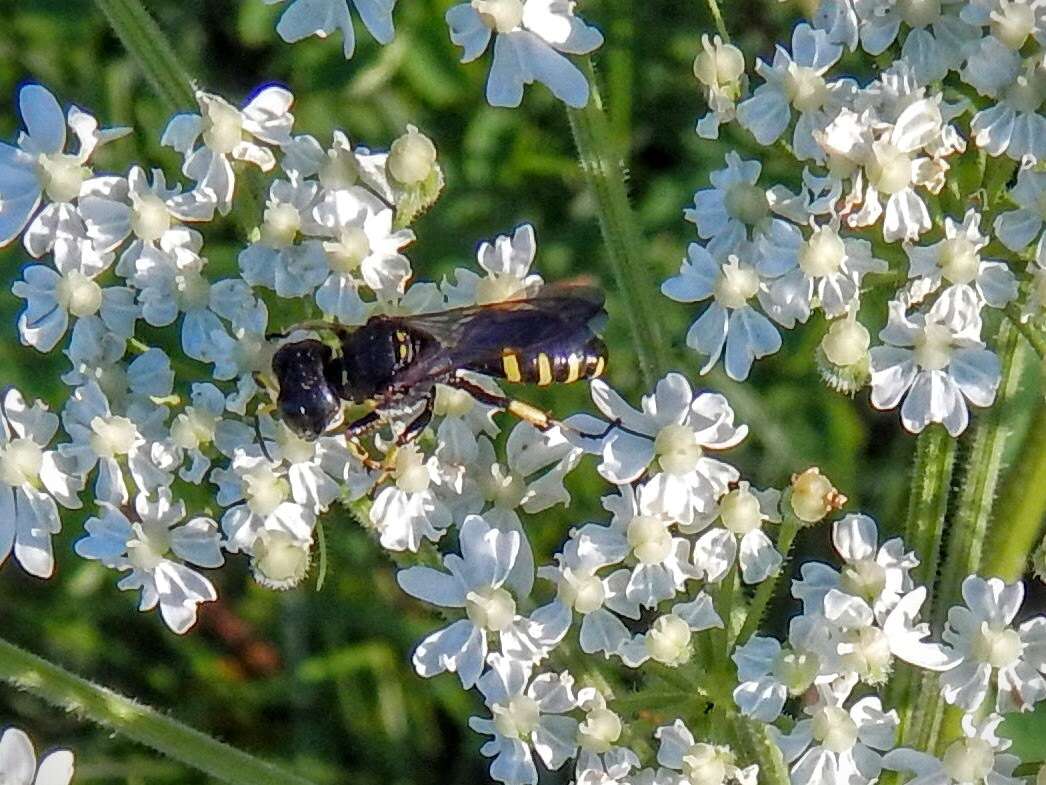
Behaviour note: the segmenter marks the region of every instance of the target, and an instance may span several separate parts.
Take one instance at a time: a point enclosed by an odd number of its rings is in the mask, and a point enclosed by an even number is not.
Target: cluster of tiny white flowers
[[[525,297],[540,290],[534,230],[527,224],[478,246],[479,272],[462,268],[440,282],[415,282],[407,254],[413,218],[434,203],[444,182],[433,143],[412,126],[385,151],[366,149],[334,130],[330,144],[294,132],[290,91],[263,87],[241,108],[201,90],[198,111],[172,117],[162,141],[183,156],[181,178],[135,166],[125,176],[94,173],[90,153],[120,136],[75,107],[65,113],[45,87],[27,84],[18,95],[24,130],[13,145],[0,143],[0,245],[19,237],[34,260],[13,289],[26,302],[17,325],[23,343],[45,353],[61,347],[70,361],[61,416],[7,388],[0,400],[0,553],[41,578],[53,572],[52,536],[88,487],[94,508],[75,552],[122,573],[119,588],[140,591],[140,610],[158,609],[169,629],[184,634],[217,591],[205,573],[244,553],[259,584],[285,590],[306,577],[324,517],[333,506],[348,506],[383,548],[408,560],[396,576],[403,591],[443,611],[448,621],[418,643],[412,659],[419,676],[454,673],[464,689],[477,688],[488,715],[471,719],[495,781],[536,785],[539,768],[572,767],[573,781],[586,785],[755,785],[759,768],[733,736],[703,720],[707,706],[758,725],[789,767],[793,785],[868,785],[886,768],[941,782],[1010,782],[1016,761],[997,732],[1002,712],[1028,710],[1046,698],[1046,616],[1016,624],[1023,586],[970,575],[940,637],[920,617],[928,592],[912,578],[920,560],[897,538],[881,544],[873,519],[851,512],[831,523],[838,566],[808,561],[790,591],[802,607],[783,642],[757,633],[742,613],[764,585],[772,589],[786,557],[782,535],[832,518],[847,501],[815,467],[795,475],[787,489],[757,488],[724,458],[748,435],[726,398],[669,372],[635,408],[601,379],[590,384],[599,415],[578,413],[545,431],[517,422],[500,447],[495,409],[459,389],[438,387],[433,420],[413,443],[395,446],[396,421],[373,439],[373,457],[338,430],[309,441],[266,412],[265,382],[287,323],[271,324],[270,310],[358,327],[375,315],[417,314]],[[914,25],[893,3],[827,3],[816,28],[802,24],[749,97],[738,50],[708,39],[695,67],[714,112],[698,129],[713,134],[721,122],[740,122],[763,144],[776,143],[795,120],[790,149],[808,165],[800,193],[759,186],[760,165],[732,153],[687,214],[700,236],[664,293],[679,301],[713,301],[688,332],[687,343],[739,380],[782,342],[777,328],[807,321],[818,306],[832,322],[822,346],[823,362],[848,391],[871,380],[873,404],[892,408],[907,393],[901,417],[912,431],[939,420],[955,435],[967,426],[966,402],[990,405],[999,379],[998,358],[982,342],[981,310],[1008,306],[1031,284],[1022,315],[1039,320],[1044,274],[983,258],[982,212],[944,221],[942,240],[917,243],[932,227],[925,195],[942,189],[950,159],[966,146],[956,123],[972,104],[948,105],[920,79],[978,71],[975,49],[1011,45],[1017,33],[996,20],[1013,6],[979,2],[920,17],[905,40],[906,56],[871,86],[824,77],[847,45],[890,46],[900,24]],[[474,0],[447,13],[455,39],[475,58],[496,32],[490,101],[518,104],[523,82],[541,79],[568,103],[583,104],[589,89],[559,52],[589,52],[601,39],[558,0]],[[879,693],[898,661],[938,675],[943,699],[964,712],[963,735],[939,757],[898,746],[899,714]],[[1044,244],[1034,144],[1016,134],[1000,146],[998,122],[984,109],[973,141],[990,154],[1023,157],[1012,211],[997,214],[994,231],[1011,251]],[[571,499],[564,480],[588,455],[607,484],[604,519],[577,521],[549,563],[539,564],[523,521]],[[212,280],[202,228],[232,211],[246,165],[271,174],[263,211],[238,256],[238,275]],[[871,229],[882,218],[885,241],[904,240],[910,268],[877,348],[857,318],[864,277],[890,270],[874,253]],[[342,29],[349,53],[353,35],[345,2],[291,2],[279,25],[287,39]],[[684,681],[691,708],[668,717],[598,678],[600,666],[612,668],[640,691]],[[163,350],[143,342],[142,324],[173,330],[184,356],[213,367],[206,378],[191,379]],[[391,37],[391,2],[354,2],[375,38]],[[209,486],[220,512],[189,509],[192,485]],[[969,53],[959,59],[951,37],[959,24],[969,31]],[[714,647],[724,666],[706,674],[701,653]],[[651,732],[638,721],[648,708],[662,724]],[[475,384],[497,393],[495,381],[476,376]],[[66,153],[67,126],[79,142]]]
[[[711,174],[711,188],[697,191],[685,218],[695,224],[700,241],[691,245],[678,275],[663,283],[663,294],[682,303],[709,301],[687,334],[686,344],[705,359],[704,373],[724,354],[725,373],[737,380],[747,379],[754,361],[781,349],[780,329],[791,329],[821,309],[825,322],[816,360],[827,384],[850,395],[870,384],[872,406],[889,410],[901,404],[901,421],[913,433],[937,421],[956,437],[969,424],[968,406],[991,406],[1000,381],[1000,360],[987,344],[1000,316],[985,309],[1002,309],[1034,331],[1043,330],[1046,301],[1041,166],[1046,159],[1046,115],[1042,111],[1046,73],[1046,17],[1037,3],[1002,0],[945,1],[823,0],[813,22],[795,26],[790,49],[778,44],[771,63],[758,59],[751,79],[745,74],[745,56],[737,47],[705,36],[693,68],[710,110],[696,128],[701,137],[716,138],[731,123],[759,143],[794,158],[802,180],[791,187],[761,183],[761,164],[729,151],[725,169]],[[831,74],[848,48],[876,55],[893,52],[892,63],[868,84]],[[873,347],[862,295],[879,288],[889,296],[888,323]],[[975,184],[950,192],[971,171],[977,171]],[[962,202],[962,213],[950,214],[941,204]],[[1016,167],[1016,184],[1007,192],[1006,181]]]
[[[555,97],[572,107],[581,108],[588,103],[590,88],[587,76],[565,55],[583,55],[596,51],[603,43],[603,35],[574,14],[575,0],[470,0],[448,8],[446,18],[452,42],[463,49],[461,62],[468,63],[482,56],[493,40],[493,54],[486,90],[487,102],[496,107],[519,107],[525,86],[537,82],[544,84]],[[289,44],[313,35],[323,38],[339,30],[343,33],[345,58],[351,58],[355,50],[355,35],[348,5],[355,8],[367,29],[379,44],[390,44],[394,38],[393,13],[396,0],[290,0],[277,23],[277,32]],[[267,4],[281,3],[285,0],[262,0]]]

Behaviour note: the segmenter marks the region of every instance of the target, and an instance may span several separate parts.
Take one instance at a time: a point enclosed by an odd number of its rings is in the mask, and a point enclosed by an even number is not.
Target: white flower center
[[[916,362],[923,368],[929,370],[940,370],[948,366],[952,351],[952,333],[946,326],[934,323],[928,323],[924,328],[915,342],[914,355]]]
[[[881,140],[874,143],[872,147],[872,157],[867,166],[868,179],[880,192],[889,195],[902,191],[909,186],[912,180],[913,169],[911,156],[888,141]]]
[[[952,781],[962,783],[982,783],[991,772],[994,766],[995,760],[994,750],[988,742],[979,738],[965,738],[953,742],[946,750],[942,758],[942,765],[945,772]]]
[[[329,265],[332,271],[347,274],[357,270],[371,252],[370,240],[364,229],[358,226],[347,226],[340,231],[337,241],[324,243],[324,248],[327,253]]]
[[[913,28],[920,28],[931,24],[941,18],[941,0],[899,0],[897,6],[905,22]]]
[[[727,780],[735,768],[735,757],[728,747],[717,746],[706,743],[700,742],[691,746],[682,758],[682,769],[686,779],[692,785],[723,785]]]
[[[523,13],[523,0],[472,0],[471,5],[486,26],[499,33],[509,32],[519,27],[522,21]]]
[[[843,655],[842,659],[847,668],[857,673],[861,679],[867,683],[874,684],[882,683],[887,677],[892,659],[888,637],[882,630],[876,627],[865,627],[851,633],[848,642],[854,649]]]
[[[794,108],[801,112],[808,112],[820,109],[824,104],[828,94],[825,79],[812,68],[799,65],[793,62],[788,67],[784,82],[784,88]]]
[[[436,400],[434,406],[434,411],[438,416],[453,417],[463,417],[470,413],[475,405],[475,400],[467,391],[441,384],[436,387]]]
[[[255,579],[265,587],[273,589],[288,589],[298,584],[306,575],[310,560],[308,544],[300,542],[286,532],[275,530],[263,530],[252,545],[253,554],[252,568]]]
[[[499,302],[520,297],[523,293],[522,281],[512,276],[492,276],[481,277],[476,283],[475,294],[477,304],[482,305]]]
[[[798,256],[798,264],[800,268],[808,277],[822,277],[838,272],[846,258],[846,251],[844,242],[836,230],[829,226],[824,226],[815,230],[809,239],[800,248]]]
[[[710,88],[720,89],[737,83],[744,72],[744,58],[742,52],[734,46],[726,44],[711,45],[707,38],[703,42],[704,50],[696,56],[693,66],[693,72],[698,81]]]
[[[873,558],[866,558],[845,564],[841,572],[840,586],[845,592],[873,602],[884,590],[886,583],[886,569]]]
[[[672,549],[672,536],[667,523],[657,517],[640,515],[633,518],[629,523],[627,527],[626,537],[634,555],[641,563],[648,564],[660,563],[668,556]]]
[[[90,425],[92,432],[89,438],[89,443],[93,452],[100,457],[109,458],[128,454],[134,446],[138,433],[134,424],[128,418],[120,416],[96,416],[91,420]]]
[[[760,528],[763,518],[758,498],[746,488],[737,488],[726,494],[720,503],[720,514],[724,527],[733,533],[740,536]]]
[[[975,657],[981,661],[990,665],[994,668],[1002,668],[1014,664],[1020,657],[1023,647],[1019,634],[1014,630],[1006,628],[996,630],[991,628],[986,621],[975,635],[972,644],[972,651]]]
[[[769,214],[770,208],[765,191],[757,186],[743,181],[739,181],[731,184],[727,189],[724,200],[726,209],[729,215],[747,225],[751,226],[757,224]]]
[[[568,569],[565,570],[564,577],[559,586],[559,595],[561,600],[570,607],[582,614],[588,614],[602,607],[605,597],[605,590],[602,580],[593,574],[577,573]]]
[[[702,454],[702,449],[692,429],[682,425],[676,424],[667,426],[661,429],[655,439],[654,446],[655,453],[659,458],[659,464],[664,471],[675,475],[687,474],[695,469]]]
[[[359,178],[359,168],[355,156],[351,151],[339,148],[328,151],[325,159],[319,171],[319,180],[322,186],[329,190],[336,190],[347,189],[356,183]]]
[[[303,439],[293,432],[286,425],[282,424],[277,435],[277,439],[283,457],[288,463],[293,464],[307,463],[313,460],[316,454],[316,442]]]
[[[833,364],[844,367],[853,365],[863,360],[867,355],[870,344],[870,333],[861,323],[851,319],[841,319],[832,323],[821,344],[827,358]]]
[[[437,151],[432,141],[424,135],[412,130],[396,139],[391,145],[387,165],[388,170],[394,179],[406,185],[411,185],[423,182],[430,176],[436,161]],[[493,0],[484,5],[508,6],[505,22],[510,22],[515,19],[515,26],[518,26],[522,11],[521,4],[516,0]],[[514,15],[518,6],[519,16]],[[498,28],[499,33],[505,31]]]
[[[577,741],[581,748],[587,751],[600,754],[607,752],[620,737],[623,727],[620,717],[611,710],[604,708],[597,708],[588,712],[585,719],[578,725]]]
[[[38,160],[37,172],[42,186],[48,197],[55,202],[69,202],[76,198],[79,194],[82,183],[91,175],[90,169],[82,165],[78,157],[58,152],[50,155],[41,154]]]
[[[759,288],[759,277],[753,268],[741,266],[735,259],[720,268],[713,290],[716,301],[725,308],[734,309],[745,307],[747,301],[757,293]]]
[[[43,449],[30,438],[17,438],[0,448],[0,482],[14,488],[27,484],[33,485],[37,482],[43,459]]]
[[[190,311],[207,309],[210,304],[211,283],[197,270],[187,269],[178,275],[176,282],[177,288],[176,299],[181,310],[186,312]]]
[[[968,284],[976,279],[980,266],[980,256],[976,247],[967,237],[962,235],[942,241],[939,251],[937,262],[944,276],[949,282],[959,284]]]
[[[407,493],[421,493],[428,489],[431,479],[428,467],[425,464],[424,459],[415,448],[408,446],[399,450],[396,455],[395,466],[393,474],[398,488]]]
[[[991,12],[991,32],[998,40],[1014,51],[1020,50],[1027,39],[1035,29],[1035,13],[1030,2],[1007,2],[1007,0],[1000,0],[998,10]]]
[[[828,478],[823,475],[815,466],[793,478],[792,484],[791,505],[797,517],[804,522],[813,523],[821,520],[833,507],[833,501],[837,496],[836,490]]]
[[[278,476],[270,466],[259,466],[243,477],[244,495],[248,508],[254,513],[264,518],[270,515],[288,498],[290,491],[289,483],[283,478]]]
[[[72,315],[80,318],[96,314],[101,306],[103,297],[101,286],[78,270],[72,269],[65,273],[57,283],[55,295],[60,307]]]
[[[131,229],[136,236],[146,242],[153,242],[160,239],[171,227],[171,215],[162,199],[154,194],[146,194],[137,198],[134,203],[130,221]]]
[[[507,628],[512,624],[516,614],[516,604],[510,593],[502,587],[485,587],[468,592],[466,596],[466,614],[475,626],[486,630],[499,632]]]
[[[810,653],[802,653],[789,650],[782,650],[778,655],[772,668],[772,672],[776,679],[787,688],[790,694],[794,696],[802,694],[812,685],[820,667],[817,657]]]
[[[644,645],[651,658],[666,665],[677,666],[682,664],[689,660],[691,653],[690,641],[691,637],[691,630],[686,621],[674,614],[668,614],[658,618],[651,627],[645,637]]]
[[[491,708],[494,724],[498,734],[509,739],[524,739],[529,737],[538,727],[540,716],[540,710],[536,700],[526,695],[521,694],[513,696],[507,703],[498,703]]]
[[[497,507],[503,509],[514,509],[519,506],[527,492],[527,487],[523,478],[505,468],[498,463],[491,467],[491,471],[487,484],[487,498]]]
[[[132,527],[135,537],[127,543],[127,557],[132,566],[143,572],[151,572],[162,561],[170,549],[171,541],[169,528],[158,523],[134,523]]]
[[[824,747],[833,752],[840,753],[850,751],[856,742],[858,733],[857,725],[845,710],[836,706],[828,706],[823,708],[815,714],[812,720],[812,734]]]
[[[216,153],[224,155],[230,153],[243,139],[242,115],[233,107],[217,102],[209,102],[203,113],[203,125],[202,136],[205,145]]]
[[[174,444],[183,449],[196,449],[213,441],[218,418],[209,412],[189,406],[185,411],[177,416],[171,426],[171,434]]]
[[[291,245],[297,236],[302,224],[300,211],[293,204],[286,202],[276,202],[266,207],[264,214],[264,220],[261,230],[262,241],[274,248],[283,248]]]

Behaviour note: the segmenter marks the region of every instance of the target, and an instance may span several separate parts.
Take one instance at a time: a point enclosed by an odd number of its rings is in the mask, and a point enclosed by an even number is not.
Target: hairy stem
[[[1046,358],[1046,334],[1033,323],[1022,321],[1021,309],[1014,301],[1006,307],[1005,314],[1010,323],[1019,331],[1032,347],[1037,355],[1041,358]]]
[[[650,282],[653,278],[644,260],[635,220],[626,189],[626,169],[620,152],[612,137],[608,118],[603,106],[591,61],[586,59],[583,66],[590,83],[592,92],[588,104],[582,109],[567,108],[568,116],[584,176],[596,199],[600,227],[606,249],[606,258],[625,309],[642,378],[646,388],[652,387],[659,373],[665,369],[664,346]]]
[[[757,630],[767,606],[774,594],[780,576],[784,573],[795,538],[803,524],[792,512],[789,505],[785,505],[785,513],[778,536],[776,547],[784,559],[776,571],[759,585],[747,611],[744,622],[736,639],[736,645],[743,645]]]
[[[310,785],[310,781],[212,738],[134,700],[88,681],[38,656],[0,639],[0,677],[18,689],[36,696],[59,708],[118,732],[171,758],[194,768],[220,781],[234,785]]]
[[[716,28],[724,43],[730,43],[730,37],[728,32],[720,10],[718,0],[706,0],[706,4],[715,24]]]
[[[139,0],[96,0],[96,4],[106,17],[110,25],[127,51],[134,57],[153,90],[171,112],[191,110],[196,106],[194,86],[191,77],[178,60],[170,43]]]

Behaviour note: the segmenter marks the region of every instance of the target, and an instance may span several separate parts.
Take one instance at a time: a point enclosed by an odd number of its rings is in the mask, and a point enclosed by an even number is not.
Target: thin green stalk
[[[1005,314],[1008,320],[1025,338],[1040,358],[1046,358],[1046,333],[1030,322],[1021,321],[1021,310],[1017,303],[1013,302],[1006,307]]]
[[[152,88],[172,113],[196,108],[195,91],[191,77],[178,60],[170,43],[139,0],[94,0],[125,48],[135,59]]]
[[[759,784],[764,785],[789,785],[790,781],[789,773],[778,745],[771,740],[767,731],[768,724],[750,719],[734,712],[728,712],[727,716],[742,751],[748,759],[759,763]]]
[[[718,5],[718,0],[705,0],[718,32],[724,43],[730,43],[730,37]]]
[[[642,378],[646,387],[651,388],[667,364],[664,357],[665,344],[661,336],[660,321],[654,305],[649,269],[644,256],[626,187],[627,172],[618,146],[614,143],[607,115],[603,106],[591,61],[586,58],[582,65],[591,85],[591,98],[583,109],[568,108],[567,113],[584,176],[596,199],[600,227],[606,249],[606,256],[626,313]]]
[[[790,507],[786,505],[786,512],[783,519],[776,544],[777,551],[785,558],[776,571],[759,585],[752,601],[749,605],[744,622],[736,639],[736,645],[743,645],[757,630],[767,606],[774,594],[778,580],[785,570],[796,537],[803,524],[791,511]]]
[[[931,622],[935,631],[942,628],[949,608],[960,598],[961,585],[966,576],[977,572],[981,562],[983,545],[991,516],[1002,465],[1004,448],[1012,430],[1013,400],[1020,384],[1022,364],[1020,350],[1021,338],[1016,329],[1005,321],[1001,326],[997,345],[1002,364],[1001,381],[996,401],[980,418],[967,437],[969,445],[965,459],[965,468],[953,519],[950,523],[948,541],[940,581],[932,599]]]
[[[992,529],[992,549],[983,556],[980,572],[983,576],[997,576],[1008,582],[1019,579],[1027,568],[1029,557],[1041,537],[1046,514],[1046,408],[1040,401],[1017,456],[1000,492],[997,507],[999,511]]]
[[[275,765],[259,759],[186,726],[164,714],[108,689],[92,683],[38,656],[0,639],[0,677],[18,689],[36,696],[61,709],[116,731],[173,759],[203,772],[219,781],[236,785],[311,785],[309,781]]]

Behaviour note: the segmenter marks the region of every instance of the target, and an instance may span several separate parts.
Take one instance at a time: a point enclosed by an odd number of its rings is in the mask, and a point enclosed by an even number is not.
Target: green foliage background
[[[71,553],[83,517],[70,516],[57,542],[58,575],[47,583],[26,577],[10,562],[0,574],[0,622],[4,636],[104,684],[166,709],[182,720],[250,751],[287,763],[323,784],[486,782],[486,768],[465,719],[479,707],[451,675],[424,682],[410,669],[411,646],[441,621],[396,589],[392,565],[360,527],[336,513],[328,518],[329,573],[321,592],[312,582],[282,595],[256,588],[239,560],[213,574],[222,600],[201,608],[201,623],[184,638],[169,633],[156,613],[138,614],[133,595],[117,591],[114,574]],[[357,21],[358,47],[353,61],[343,60],[340,38],[287,45],[273,31],[280,8],[254,0],[154,0],[147,4],[203,87],[239,101],[262,82],[284,82],[295,94],[296,130],[327,139],[335,126],[371,147],[385,147],[411,122],[435,139],[448,184],[438,205],[414,226],[419,240],[408,250],[418,277],[437,280],[455,266],[472,264],[476,245],[527,220],[536,226],[539,243],[538,271],[549,281],[589,273],[605,283],[610,297],[611,381],[635,397],[641,392],[622,313],[605,267],[592,197],[585,191],[563,108],[542,87],[529,88],[521,110],[491,109],[482,98],[489,56],[461,67],[442,17],[451,0],[402,0],[396,10],[397,40],[387,48],[376,46]],[[596,60],[616,139],[630,166],[630,186],[646,249],[646,276],[652,288],[675,271],[694,232],[681,213],[730,145],[764,160],[766,182],[795,180],[794,166],[739,135],[719,144],[698,139],[692,127],[704,109],[690,69],[702,33],[713,28],[699,0],[587,0],[581,12],[608,37]],[[823,330],[817,320],[787,336],[784,351],[759,363],[744,388],[715,373],[697,384],[724,390],[754,433],[732,457],[758,486],[784,485],[792,472],[820,464],[858,507],[893,529],[903,514],[912,438],[902,432],[895,413],[872,413],[863,394],[854,402],[820,385],[811,357]],[[0,34],[0,138],[12,140],[19,124],[13,101],[19,84],[33,79],[98,115],[103,125],[132,125],[135,134],[98,155],[98,169],[121,172],[133,161],[177,171],[177,155],[157,144],[167,116],[95,7],[85,0],[25,0],[5,4]],[[77,751],[79,782],[199,783],[196,774],[2,687],[0,723],[21,725],[45,746],[61,744]],[[19,345],[14,325],[19,303],[9,289],[28,259],[17,244],[0,251],[0,381],[60,406],[65,357],[40,355]],[[774,41],[786,41],[802,7],[765,0],[725,0],[724,17],[746,55],[770,57]],[[576,505],[536,517],[530,525],[537,550],[551,554],[573,524],[603,518],[598,496],[605,490],[589,464],[570,479]],[[681,343],[693,310],[661,298],[658,313],[672,342],[673,366],[697,380],[697,359]],[[243,229],[261,216],[244,212],[224,230],[208,229],[207,254],[218,271],[232,272]],[[534,394],[531,398],[563,415],[588,405],[583,389]],[[799,547],[808,557],[829,552],[827,527],[804,532]],[[1025,747],[1034,750],[1036,727],[1024,722]],[[1026,400],[1029,411],[1036,396],[1033,373]]]

